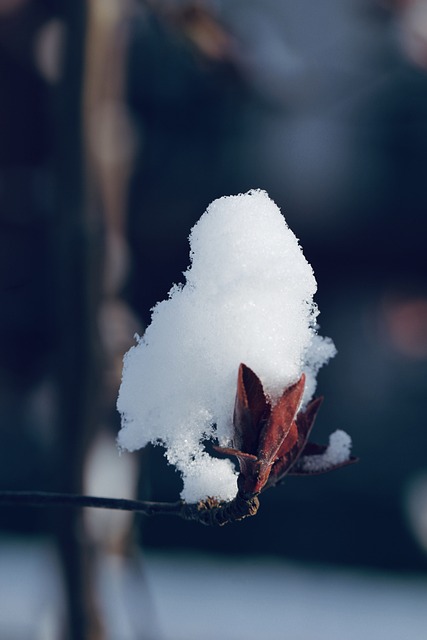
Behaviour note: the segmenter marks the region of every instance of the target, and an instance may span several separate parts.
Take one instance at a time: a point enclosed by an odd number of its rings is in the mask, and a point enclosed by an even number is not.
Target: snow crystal
[[[333,466],[349,461],[352,442],[350,437],[344,430],[337,430],[329,436],[329,445],[323,454],[304,457],[302,461],[303,471],[318,472],[326,470]]]
[[[314,393],[317,370],[336,352],[332,342],[316,335],[318,309],[312,298],[317,288],[312,269],[278,208],[264,191],[254,190],[244,194],[220,198],[212,203],[190,232],[191,264],[185,274],[185,285],[173,285],[168,298],[154,306],[151,323],[144,334],[125,356],[122,382],[117,406],[122,416],[122,428],[118,437],[119,447],[133,451],[151,442],[164,444],[169,461],[181,472],[184,482],[183,499],[192,502],[209,496],[228,500],[236,494],[236,473],[230,460],[213,459],[204,449],[203,440],[212,439],[223,445],[230,443],[238,367],[242,361],[256,372],[273,401],[305,371],[307,383],[304,405]]]

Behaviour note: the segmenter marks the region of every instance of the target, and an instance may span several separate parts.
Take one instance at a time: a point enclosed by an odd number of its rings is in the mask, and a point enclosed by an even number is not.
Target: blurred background
[[[264,188],[281,208],[317,275],[321,333],[333,338],[339,354],[319,375],[318,392],[326,397],[316,425],[316,441],[326,442],[329,433],[341,427],[351,434],[360,464],[319,478],[293,478],[264,496],[258,517],[218,530],[172,519],[144,519],[125,514],[2,508],[0,517],[0,635],[7,640],[30,638],[177,640],[258,638],[250,613],[261,604],[263,630],[287,624],[296,640],[353,637],[422,639],[427,623],[422,600],[427,596],[427,432],[424,413],[427,390],[427,2],[421,0],[47,0],[0,0],[0,480],[2,489],[55,491],[170,501],[179,496],[180,481],[157,447],[119,457],[114,443],[120,422],[115,407],[123,355],[150,320],[150,310],[181,278],[189,262],[187,237],[191,228],[214,197]],[[362,597],[362,607],[375,603],[362,631],[351,603]],[[320,625],[300,627],[308,609],[314,610]],[[259,582],[265,599],[244,592],[251,580]],[[243,598],[246,608],[226,608],[233,598]],[[216,608],[225,612],[220,627],[210,612]],[[393,609],[393,625],[382,626]]]

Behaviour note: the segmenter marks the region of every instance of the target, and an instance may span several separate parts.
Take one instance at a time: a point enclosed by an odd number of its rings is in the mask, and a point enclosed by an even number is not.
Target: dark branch
[[[195,504],[190,504],[180,501],[172,503],[154,502],[56,493],[42,492],[0,491],[0,506],[13,507],[87,507],[131,511],[148,516],[159,515],[171,515],[180,517],[187,520],[197,521],[206,525],[222,525],[243,519],[256,514],[260,505],[257,497],[245,498],[239,494],[230,502],[219,502],[213,499],[208,499]]]

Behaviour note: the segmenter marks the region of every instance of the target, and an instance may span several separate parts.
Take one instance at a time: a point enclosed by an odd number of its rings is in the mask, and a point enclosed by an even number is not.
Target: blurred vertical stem
[[[79,493],[83,492],[83,472],[84,454],[96,421],[100,364],[100,350],[96,324],[100,287],[101,242],[100,224],[93,210],[89,210],[85,177],[82,103],[85,68],[85,51],[87,27],[87,4],[82,0],[62,0],[61,10],[65,26],[65,43],[62,75],[54,94],[56,182],[57,186],[57,257],[59,342],[56,380],[58,392],[58,473],[61,491]],[[103,637],[95,605],[91,554],[81,510],[63,511],[57,522],[57,539],[64,572],[68,605],[68,640],[95,640]]]

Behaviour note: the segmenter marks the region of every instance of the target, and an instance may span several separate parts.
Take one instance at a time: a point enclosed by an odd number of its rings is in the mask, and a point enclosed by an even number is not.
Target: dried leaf
[[[258,457],[269,462],[273,463],[276,459],[280,449],[284,449],[285,454],[295,443],[295,428],[291,434],[293,423],[298,409],[300,405],[305,383],[305,375],[303,374],[298,382],[286,389],[282,396],[272,409],[270,417],[261,434],[258,450]]]
[[[219,453],[238,458],[240,470],[238,485],[240,494],[246,497],[256,495],[262,491],[281,482],[286,475],[310,475],[322,473],[354,463],[358,460],[353,457],[340,463],[327,465],[323,468],[310,467],[310,457],[323,454],[327,447],[307,442],[323,398],[318,398],[309,403],[306,409],[298,413],[304,391],[305,379],[304,373],[299,381],[287,388],[277,403],[272,408],[266,397],[260,379],[251,369],[242,363],[239,368],[235,406],[233,420],[234,426],[233,447],[214,447]]]
[[[236,397],[233,420],[234,429],[233,442],[234,447],[245,452],[256,455],[258,450],[258,445],[259,435],[264,423],[268,418],[271,408],[265,396],[261,382],[257,375],[248,367],[242,363],[239,368]]]
[[[272,486],[281,482],[285,476],[289,473],[293,466],[297,461],[303,451],[314,424],[314,422],[323,399],[321,396],[310,402],[306,409],[297,415],[295,423],[294,422],[297,436],[292,448],[289,449],[285,447],[279,451],[278,458],[272,469],[267,488]]]

